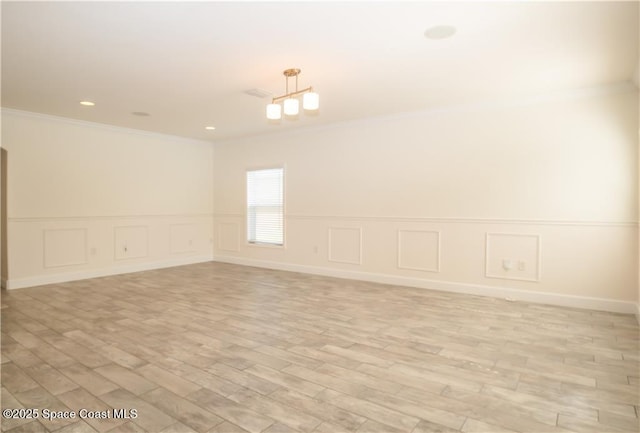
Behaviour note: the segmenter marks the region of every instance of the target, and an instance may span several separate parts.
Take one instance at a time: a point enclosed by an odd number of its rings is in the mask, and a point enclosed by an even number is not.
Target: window
[[[284,168],[279,168],[266,169],[247,171],[247,236],[248,242],[253,244],[284,245]]]

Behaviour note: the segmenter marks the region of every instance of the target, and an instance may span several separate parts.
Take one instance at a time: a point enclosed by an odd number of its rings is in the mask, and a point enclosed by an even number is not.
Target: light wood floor
[[[14,432],[192,432],[414,432],[639,432],[639,329],[634,316],[504,301],[496,299],[336,279],[216,263],[202,264],[18,290],[2,293],[2,408],[24,408],[57,411],[105,411],[113,417],[112,409],[136,409],[137,418],[124,419],[2,419],[2,430]]]

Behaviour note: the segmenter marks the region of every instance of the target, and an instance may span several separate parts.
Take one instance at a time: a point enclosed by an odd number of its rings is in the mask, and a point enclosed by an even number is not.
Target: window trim
[[[244,213],[245,218],[244,233],[245,245],[249,247],[276,249],[285,249],[287,244],[286,225],[286,206],[287,202],[286,173],[287,169],[286,164],[282,163],[283,164],[278,164],[259,166],[250,166],[245,169],[244,178]],[[283,222],[282,231],[282,244],[277,244],[261,242],[251,242],[248,235],[249,229],[248,196],[248,173],[253,171],[268,170],[272,169],[282,169],[282,182],[283,186],[282,191],[282,218]]]

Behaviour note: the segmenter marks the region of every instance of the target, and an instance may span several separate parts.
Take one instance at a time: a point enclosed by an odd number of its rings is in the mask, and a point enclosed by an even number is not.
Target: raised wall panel
[[[219,250],[236,252],[239,251],[239,224],[234,222],[226,223],[218,223],[218,231],[217,235],[218,239],[218,248]]]
[[[114,228],[114,242],[115,260],[121,260],[148,257],[148,226],[120,226]]]
[[[334,262],[360,265],[362,262],[362,232],[361,228],[330,227],[328,230],[328,260]]]
[[[212,260],[213,254],[211,243],[213,226],[209,215],[172,217],[160,216],[97,217],[82,218],[20,219],[8,220],[11,235],[8,240],[13,259],[10,263],[10,278],[6,280],[6,288],[14,289],[88,278],[167,267]],[[195,228],[194,252],[186,254],[170,254],[170,228],[172,224],[190,224]],[[174,227],[174,240],[176,232]]]
[[[82,265],[87,263],[87,232],[86,228],[75,228],[71,229],[48,229],[44,230],[43,242],[44,244],[44,267],[46,268],[67,266]]]
[[[194,252],[196,250],[195,246],[196,240],[196,229],[194,224],[172,224],[170,227],[170,253],[175,254]]]
[[[440,233],[437,231],[415,230],[398,230],[398,268],[403,269],[416,270],[432,272],[440,272]]]
[[[485,276],[491,278],[511,279],[516,280],[532,281],[536,282],[540,280],[540,265],[541,257],[540,236],[536,234],[502,233],[492,233],[486,232],[486,263]]]

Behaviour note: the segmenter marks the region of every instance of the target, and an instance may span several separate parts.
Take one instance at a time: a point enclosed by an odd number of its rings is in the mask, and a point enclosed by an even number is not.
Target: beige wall
[[[633,311],[638,300],[638,93],[620,88],[513,105],[472,107],[365,120],[328,127],[272,134],[220,143],[214,149],[207,143],[3,109],[2,146],[8,151],[8,187],[9,287],[19,287],[208,260],[214,255],[219,260],[431,288],[627,312]],[[246,169],[282,164],[286,167],[286,248],[267,248],[247,245],[245,236],[244,179]]]
[[[213,149],[211,144],[166,136],[3,109],[2,118],[2,146],[6,149],[9,161],[7,187],[9,288],[212,259],[212,254],[213,170]]]
[[[217,144],[214,170],[216,258],[220,260],[397,283],[630,312],[635,308],[638,273],[637,229],[638,209],[638,92],[619,88],[513,105],[474,107],[353,122],[327,128],[247,138]],[[246,168],[281,164],[286,166],[286,249],[253,247],[245,243],[244,178]]]

